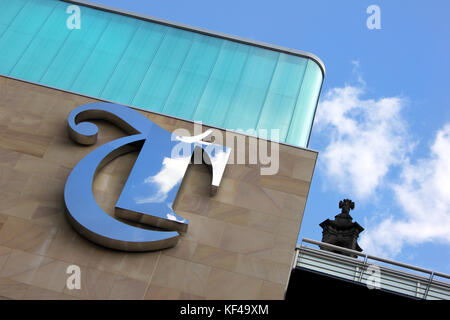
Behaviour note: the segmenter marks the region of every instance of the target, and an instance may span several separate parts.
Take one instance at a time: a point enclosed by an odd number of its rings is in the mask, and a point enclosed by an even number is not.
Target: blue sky
[[[352,215],[365,229],[360,240],[361,247],[374,254],[450,274],[450,40],[450,1],[404,1],[355,0],[340,1],[326,0],[304,1],[296,0],[260,1],[168,0],[153,1],[131,0],[97,0],[96,2],[186,24],[314,53],[321,58],[327,69],[320,103],[309,147],[320,152],[311,188],[299,238],[321,239],[320,222],[339,213],[338,201],[349,197],[357,203]],[[381,12],[381,30],[369,30],[366,25],[368,5],[379,5]]]

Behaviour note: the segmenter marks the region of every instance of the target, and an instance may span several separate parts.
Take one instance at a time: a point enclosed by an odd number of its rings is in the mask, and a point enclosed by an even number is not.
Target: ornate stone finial
[[[348,199],[344,199],[339,202],[339,208],[342,209],[341,215],[345,216],[349,215],[350,211],[351,209],[352,211],[355,207],[355,204],[352,200]]]
[[[342,209],[341,213],[335,216],[334,220],[327,219],[320,224],[323,230],[322,242],[327,243],[361,252],[362,251],[357,242],[359,235],[364,229],[357,222],[353,222],[349,212],[355,208],[355,203],[349,199],[345,199],[339,202],[339,208]],[[325,247],[321,247],[322,250],[332,251],[338,253],[357,258],[356,255],[343,252],[344,251],[332,250]]]

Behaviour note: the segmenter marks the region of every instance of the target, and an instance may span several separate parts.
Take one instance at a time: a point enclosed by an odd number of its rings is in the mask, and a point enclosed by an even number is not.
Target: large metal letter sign
[[[136,111],[121,105],[106,103],[92,103],[77,107],[69,114],[68,127],[70,137],[80,144],[91,145],[96,143],[98,130],[97,126],[84,120],[104,119],[116,124],[130,135],[107,143],[89,153],[75,166],[67,180],[64,193],[67,215],[74,228],[81,234],[92,241],[107,247],[129,251],[138,251],[155,250],[175,246],[180,236],[179,231],[186,231],[188,222],[173,211],[172,206],[195,148],[200,148],[212,168],[212,191],[214,192],[219,185],[230,154],[230,148],[209,143],[200,140],[211,134],[209,130],[198,136],[188,137],[176,136],[158,126]],[[115,216],[153,226],[155,230],[144,229],[127,224],[115,219],[103,211],[95,201],[92,189],[92,185],[96,172],[103,166],[120,155],[141,148],[139,155],[117,202]]]

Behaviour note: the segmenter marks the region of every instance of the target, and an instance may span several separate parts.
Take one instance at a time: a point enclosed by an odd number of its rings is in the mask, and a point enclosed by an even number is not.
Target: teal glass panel
[[[193,41],[194,33],[188,32],[182,30],[170,28],[167,32],[162,43],[151,64],[131,104],[142,108],[160,112],[163,108],[189,51]]]
[[[275,68],[277,64],[280,53],[255,47],[250,48],[249,56],[245,65],[236,91],[234,95],[233,100],[227,112],[226,118],[222,127],[229,129],[236,130],[240,129],[244,130],[256,128],[257,120],[265,100],[267,91],[273,76]]]
[[[63,89],[69,90],[89,57],[94,50],[98,41],[108,25],[111,15],[104,12],[88,8],[83,8],[81,13],[82,17],[82,26],[80,30],[75,29],[71,30],[68,38],[58,52],[39,83]],[[68,16],[65,11],[61,13],[67,18]],[[95,78],[95,73],[91,76]]]
[[[199,121],[212,126],[222,126],[225,120],[226,113],[231,103],[245,64],[247,60],[250,47],[232,42],[228,41],[223,41],[222,47],[201,98],[197,106],[194,116],[192,117],[194,121]]]
[[[306,148],[323,77],[321,68],[311,59],[239,42],[88,7],[81,6],[81,29],[68,29],[66,23],[69,16],[66,10],[70,3],[54,0],[17,0],[13,1],[0,1],[0,74],[123,104],[188,120],[200,121],[205,125],[234,130],[257,130],[256,135],[265,136],[272,129],[279,129],[279,141]]]
[[[295,109],[293,113],[289,131],[286,141],[286,143],[299,146],[307,146],[314,116],[317,102],[323,79],[322,72],[316,62],[309,59],[306,70]]]
[[[0,12],[0,38],[1,38],[3,34],[7,29],[10,24],[20,11],[21,11],[28,1],[26,0],[19,0],[15,1],[3,1]]]
[[[167,28],[157,24],[150,24],[142,21],[137,31],[129,45],[102,93],[101,97],[107,100],[114,101],[119,101],[125,104],[131,104],[134,97],[161,44],[164,38]]]
[[[135,19],[131,19],[127,17],[117,15],[113,15],[106,28],[89,57],[86,61],[81,71],[77,77],[74,83],[70,88],[71,91],[78,92],[93,96],[99,96],[106,85],[108,80],[133,37],[137,31],[140,21]]]
[[[9,75],[18,78],[27,78],[28,81],[38,82],[41,78],[57,53],[70,34],[70,30],[66,26],[67,15],[60,13],[65,11],[67,4],[59,2],[39,31],[33,38],[27,49],[16,64]],[[42,54],[44,52],[47,54]]]
[[[18,13],[3,34],[0,40],[0,73],[8,75],[14,67],[43,25],[51,14],[57,3],[56,1],[28,1],[22,9]],[[3,3],[9,1],[1,1],[3,7]],[[0,11],[3,11],[2,7]]]
[[[267,130],[267,138],[274,139],[271,135],[270,129],[278,129],[280,133],[278,137],[280,141],[285,141],[295,106],[301,87],[307,63],[306,59],[300,60],[296,57],[285,54],[280,54],[280,58],[274,73],[271,84],[268,90],[266,99],[260,115],[257,126],[257,130]]]
[[[162,113],[176,116],[182,118],[187,118],[191,119],[195,112],[195,109],[199,101],[217,58],[221,46],[223,42],[217,38],[207,37],[197,34],[194,40],[187,56],[182,66],[165,105],[162,110]]]

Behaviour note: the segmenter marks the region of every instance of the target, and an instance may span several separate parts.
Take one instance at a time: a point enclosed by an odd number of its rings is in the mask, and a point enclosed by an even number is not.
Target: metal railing
[[[403,294],[421,299],[440,299],[450,300],[450,283],[445,281],[437,280],[436,277],[450,279],[450,275],[391,260],[378,257],[366,254],[353,250],[317,241],[304,238],[296,250],[294,263],[294,267],[300,267],[324,273],[344,279],[368,285],[377,277],[378,288],[401,294]],[[363,260],[328,251],[321,250],[304,245],[304,243],[320,246],[320,247],[347,253],[363,258]],[[371,260],[383,263],[383,265],[371,263],[368,261]],[[409,271],[392,268],[390,266],[400,267]],[[411,273],[410,270],[421,273]]]

